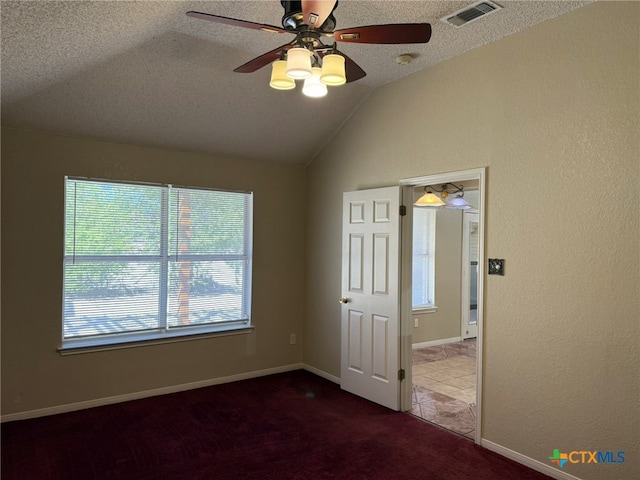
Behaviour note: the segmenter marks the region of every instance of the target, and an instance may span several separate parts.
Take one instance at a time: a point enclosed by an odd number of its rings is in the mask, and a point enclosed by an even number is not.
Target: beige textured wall
[[[304,253],[304,193],[305,169],[216,158],[200,154],[138,147],[2,129],[2,415],[160,388],[298,363],[302,360],[302,336]],[[56,350],[60,343],[61,330],[64,175],[87,176],[110,179],[133,180],[254,191],[254,222],[253,333],[249,334],[61,357]],[[289,333],[298,333],[297,345],[289,345]]]
[[[340,217],[342,192],[397,184],[399,179],[487,166],[486,256],[506,259],[506,275],[486,277],[483,438],[546,464],[553,448],[627,451],[627,462],[621,465],[595,464],[565,466],[564,471],[583,479],[640,479],[639,377],[640,235],[638,211],[640,154],[639,141],[639,29],[640,5],[636,2],[598,2],[438,65],[380,89],[367,100],[308,170],[307,305],[305,363],[339,376],[340,348]]]

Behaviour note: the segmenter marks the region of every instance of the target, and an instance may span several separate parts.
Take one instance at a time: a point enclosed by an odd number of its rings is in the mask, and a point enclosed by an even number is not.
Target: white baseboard
[[[0,416],[0,423],[11,421],[28,419],[68,412],[117,403],[149,397],[173,393],[215,385],[280,373],[301,369],[305,369],[325,378],[332,380],[331,376],[327,374],[321,374],[320,371],[299,363],[239,374],[166,387],[85,401],[32,410],[4,415]]]
[[[341,384],[341,380],[340,378],[318,369],[309,365],[305,364],[301,367],[305,370],[339,385]]]
[[[442,345],[452,343],[462,342],[462,337],[452,337],[450,338],[442,339],[424,342],[412,344],[412,349],[424,348]]]
[[[581,480],[581,479],[556,468],[549,464],[544,463],[526,456],[488,440],[482,439],[481,442],[481,446],[512,460],[551,477],[557,480]]]

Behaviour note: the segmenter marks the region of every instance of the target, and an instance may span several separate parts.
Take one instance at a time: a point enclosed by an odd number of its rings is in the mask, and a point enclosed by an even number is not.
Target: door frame
[[[471,296],[470,292],[471,280],[470,253],[470,240],[471,236],[470,225],[471,222],[470,215],[478,215],[478,208],[471,210],[463,210],[463,217],[462,252],[462,272],[461,295],[462,302],[461,305],[461,336],[462,340],[470,338],[477,338],[477,321],[473,328],[475,330],[472,335],[465,332],[470,324],[470,304]],[[479,215],[474,220],[474,223],[476,219],[479,221]],[[476,298],[478,290],[476,284]]]
[[[476,359],[476,420],[475,443],[480,445],[482,437],[482,407],[483,363],[484,353],[483,349],[484,315],[485,254],[486,182],[486,167],[403,179],[398,182],[402,188],[402,200],[406,203],[413,198],[413,187],[423,185],[433,185],[474,180],[478,181],[478,215],[479,240],[478,251],[478,314],[477,325],[478,329]],[[400,364],[405,373],[405,377],[408,381],[401,382],[401,411],[409,411],[412,407],[412,332],[411,311],[412,307],[411,294],[412,234],[413,223],[412,218],[412,208],[407,208],[407,214],[402,221],[401,250],[401,272],[400,345],[401,353]]]

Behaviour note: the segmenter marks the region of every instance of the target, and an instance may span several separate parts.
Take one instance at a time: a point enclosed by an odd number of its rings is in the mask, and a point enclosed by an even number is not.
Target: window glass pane
[[[225,324],[249,325],[251,280],[251,194],[78,179],[66,179],[63,337],[70,344],[86,337],[100,337],[100,343],[120,342],[124,338],[137,340],[171,335],[188,333],[187,327],[212,326],[207,331],[217,331]]]
[[[168,312],[168,327],[176,327],[243,320],[248,320],[248,314],[243,304],[243,288],[246,278],[244,264],[245,260],[231,260],[227,261],[189,261],[171,262],[169,267]]]
[[[412,302],[414,306],[426,305],[430,303],[427,295],[429,283],[428,272],[429,272],[428,257],[418,256],[414,256],[413,262],[412,283]]]
[[[169,200],[169,255],[206,254],[213,255],[244,254],[247,216],[245,211],[249,195],[241,193],[172,188]]]
[[[158,255],[160,252],[161,188],[152,186],[109,183],[93,181],[77,181],[69,180],[66,192],[65,255]]]
[[[158,329],[159,297],[159,262],[136,262],[114,261],[112,262],[69,262],[65,263],[64,320],[64,338],[110,334],[154,329]]]
[[[430,241],[429,234],[429,223],[430,215],[432,212],[427,210],[426,207],[414,209],[413,243],[413,251],[414,255],[429,255],[429,245]]]
[[[413,248],[412,271],[412,303],[413,307],[433,305],[434,288],[434,266],[435,228],[435,218],[436,212],[433,208],[413,208]]]

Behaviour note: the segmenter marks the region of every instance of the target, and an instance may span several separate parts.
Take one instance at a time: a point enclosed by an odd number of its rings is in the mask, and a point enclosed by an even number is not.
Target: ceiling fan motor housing
[[[285,30],[297,32],[298,31],[309,29],[309,26],[304,23],[303,15],[302,2],[301,0],[281,0],[280,4],[284,7],[285,12],[282,18],[282,25]],[[324,33],[328,33],[333,32],[336,26],[336,21],[333,12],[338,5],[338,1],[336,1],[332,12],[318,29],[319,30]]]

